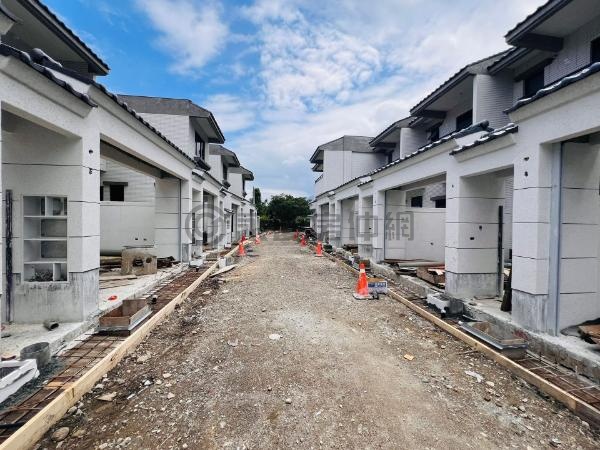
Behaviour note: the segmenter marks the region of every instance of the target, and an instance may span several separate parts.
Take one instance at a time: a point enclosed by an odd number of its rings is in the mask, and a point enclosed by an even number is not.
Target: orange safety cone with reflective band
[[[322,244],[321,241],[318,241],[316,247],[316,256],[321,257],[323,256],[322,248]]]
[[[303,247],[307,245],[306,242],[306,237],[304,233],[301,238],[300,246],[301,245]]]
[[[360,263],[359,277],[355,292],[358,296],[365,297],[369,297],[368,282],[364,263]]]
[[[238,252],[238,256],[243,257],[241,256],[246,256],[246,254],[243,242],[241,240],[239,243]]]
[[[255,240],[255,244],[257,244],[257,245],[261,243],[260,235],[257,234]]]

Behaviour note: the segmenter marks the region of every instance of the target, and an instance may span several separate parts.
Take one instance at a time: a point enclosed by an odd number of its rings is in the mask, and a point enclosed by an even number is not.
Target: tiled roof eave
[[[550,85],[541,89],[532,96],[527,98],[523,98],[517,102],[511,107],[504,111],[507,114],[515,111],[525,106],[562,89],[586,78],[600,71],[600,62],[596,62],[588,66],[573,74],[566,76]]]
[[[502,127],[495,130],[483,136],[471,143],[463,145],[456,149],[450,152],[450,155],[455,155],[460,154],[466,151],[488,143],[507,135],[519,132],[518,131],[518,127],[515,123],[510,123]]]
[[[92,58],[96,60],[101,69],[102,69],[107,73],[109,72],[110,68],[106,62],[104,61],[78,36],[55,14],[51,11],[48,7],[38,0],[28,0],[33,8],[37,7],[50,17],[60,27],[84,49]]]
[[[91,107],[97,107],[98,105],[86,94],[76,90],[67,82],[55,76],[50,69],[46,67],[33,62],[29,54],[10,46],[0,43],[0,54],[9,57],[17,59],[42,75],[74,96]]]

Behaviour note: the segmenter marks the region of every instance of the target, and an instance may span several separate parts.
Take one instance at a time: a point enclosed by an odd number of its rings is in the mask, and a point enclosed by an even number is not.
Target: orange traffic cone
[[[255,244],[257,244],[257,245],[261,243],[260,235],[258,234],[257,233],[255,240]]]
[[[301,238],[300,246],[301,245],[303,247],[307,245],[306,242],[306,236],[303,234]]]
[[[322,249],[322,245],[321,241],[318,241],[316,247],[316,256],[318,257],[322,257],[323,255]]]
[[[365,297],[369,297],[368,283],[364,263],[360,263],[359,267],[360,269],[359,274],[359,278],[356,286],[355,293],[356,296],[364,298]]]
[[[241,256],[246,256],[246,254],[243,242],[241,240],[239,243],[238,252],[238,256],[243,257]]]

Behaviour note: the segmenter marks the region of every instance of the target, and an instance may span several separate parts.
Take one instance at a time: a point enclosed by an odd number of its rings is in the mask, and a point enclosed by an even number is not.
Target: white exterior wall
[[[379,168],[387,163],[387,158],[385,154],[379,153],[367,153],[349,152],[351,159],[351,169],[349,177],[345,182],[368,173],[375,169]]]
[[[105,181],[124,182],[128,183],[124,190],[125,202],[154,202],[154,179],[151,177],[109,160],[101,160],[101,171],[100,180],[102,186]],[[105,191],[105,198],[108,198],[108,187]]]
[[[238,196],[243,198],[243,185],[242,174],[238,173],[231,173],[232,167],[229,174],[228,180],[231,186],[228,190]]]
[[[473,108],[473,118],[474,124],[488,119],[490,127],[497,128],[504,126],[509,122],[508,117],[503,111],[509,108],[513,103],[513,76],[500,75],[494,76],[479,74],[475,76],[473,88],[474,95]]]
[[[427,143],[427,137],[425,132],[421,130],[417,129],[407,128],[402,128],[400,136],[400,152],[401,156],[406,156],[415,151],[419,148],[423,146]]]
[[[110,201],[108,185],[104,187],[104,196],[106,200],[101,202],[100,209],[100,248],[101,254],[120,254],[125,246],[145,245],[154,245],[155,209],[155,196],[154,179],[110,160],[102,160],[102,172],[100,176],[101,185],[106,181],[125,182],[129,184],[124,188],[125,202]]]
[[[180,115],[156,114],[150,113],[140,113],[138,114],[146,120],[180,148],[188,153],[191,157],[195,157],[195,138],[194,131],[190,124],[190,119],[188,116]]]

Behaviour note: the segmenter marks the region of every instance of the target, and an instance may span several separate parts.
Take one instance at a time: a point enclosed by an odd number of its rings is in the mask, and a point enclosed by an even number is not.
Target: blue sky
[[[111,66],[111,73],[100,81],[117,93],[187,98],[213,111],[226,137],[226,146],[238,154],[243,165],[254,171],[257,185],[266,196],[283,192],[312,197],[315,175],[307,160],[318,145],[345,134],[374,136],[392,122],[404,116],[412,105],[465,64],[506,48],[503,36],[510,28],[541,4],[544,0],[337,0],[251,0],[42,0],[55,12]]]

